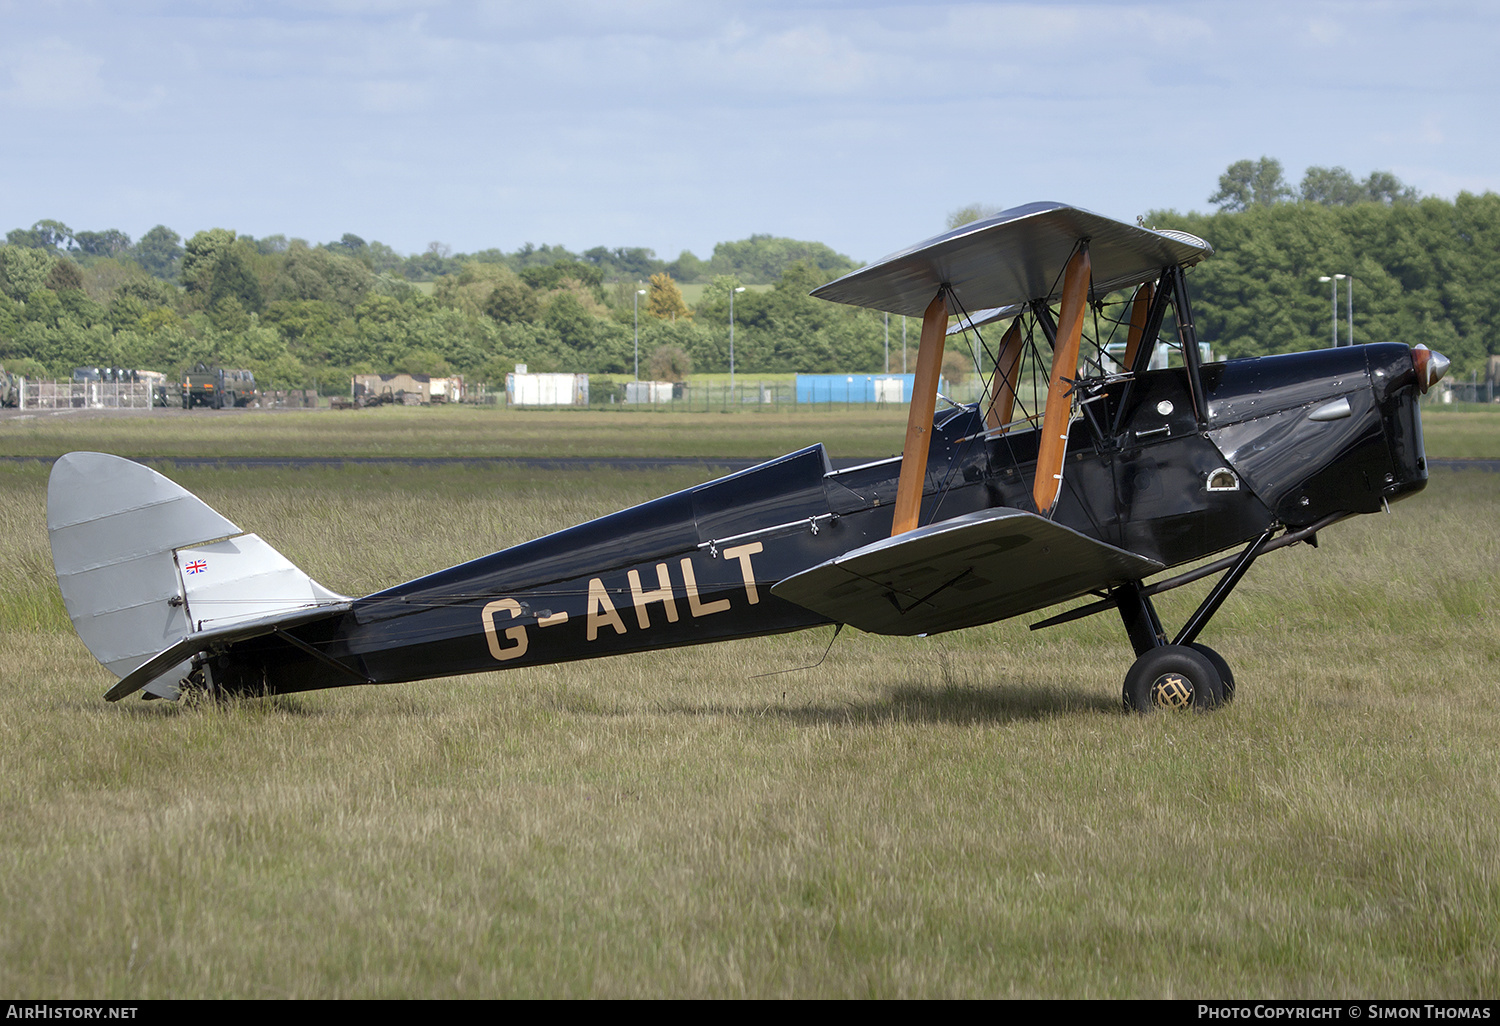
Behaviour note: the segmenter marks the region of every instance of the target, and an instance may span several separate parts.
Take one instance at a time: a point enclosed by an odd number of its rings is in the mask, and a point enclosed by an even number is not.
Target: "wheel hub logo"
[[[1192,686],[1185,677],[1176,673],[1168,673],[1157,678],[1152,687],[1152,696],[1154,704],[1161,707],[1184,709],[1191,705],[1192,693]]]

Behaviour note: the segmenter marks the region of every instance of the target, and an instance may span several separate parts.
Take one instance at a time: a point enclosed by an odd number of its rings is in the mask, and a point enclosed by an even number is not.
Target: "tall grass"
[[[1460,458],[1500,458],[1500,406],[1467,406],[1453,412],[1440,407],[1424,406],[1422,413],[1424,436],[1428,453],[1433,456]]]
[[[111,679],[77,642],[53,593],[43,519],[45,468],[0,466],[0,775],[0,991],[19,997],[968,996],[1491,996],[1500,984],[1500,709],[1500,561],[1495,530],[1500,474],[1436,473],[1427,493],[1259,562],[1204,636],[1231,660],[1240,685],[1236,704],[1211,716],[1130,717],[1118,709],[1129,650],[1117,623],[1100,617],[1033,634],[1018,622],[916,640],[844,634],[816,670],[830,631],[429,682],[216,705],[101,701]],[[610,474],[436,468],[171,472],[174,477],[334,588],[357,594],[691,483],[698,471]],[[1168,622],[1179,623],[1200,592],[1161,600]]]
[[[821,441],[835,458],[881,458],[901,452],[907,412],[902,407],[839,407],[831,410],[823,406],[706,413],[668,412],[646,408],[619,412],[488,408],[460,406],[424,408],[386,407],[355,411],[231,410],[66,411],[24,416],[9,410],[0,415],[0,456],[54,457],[77,449],[162,458],[327,456],[390,457],[461,456],[604,457],[608,456],[766,459]],[[1457,412],[1428,405],[1423,413],[1427,449],[1430,456],[1500,458],[1500,409],[1469,407]]]
[[[0,419],[0,455],[54,457],[73,450],[99,450],[130,456],[172,457],[397,456],[646,456],[765,459],[820,441],[836,456],[883,457],[900,453],[906,416],[901,408],[841,409],[799,413],[791,409],[725,413],[563,411],[456,406],[426,408],[389,406],[362,410],[76,411],[20,417],[9,412]]]

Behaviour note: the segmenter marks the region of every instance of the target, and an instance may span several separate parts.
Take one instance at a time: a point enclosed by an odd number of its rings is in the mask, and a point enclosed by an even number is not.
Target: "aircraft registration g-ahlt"
[[[111,455],[72,452],[56,461],[49,484],[48,521],[57,578],[71,619],[88,649],[120,679],[104,696],[176,697],[185,686],[226,694],[265,695],[358,684],[394,683],[843,624],[892,636],[928,634],[981,625],[1083,598],[1084,602],[1033,627],[1115,610],[1138,657],[1123,680],[1126,708],[1214,707],[1233,695],[1234,678],[1223,659],[1196,639],[1258,557],[1423,489],[1427,478],[1418,399],[1448,368],[1441,354],[1390,342],[1205,364],[1196,335],[1184,272],[1213,253],[1198,237],[1123,223],[1059,203],[1033,203],[937,236],[814,290],[820,298],[923,319],[903,455],[835,472],[821,445],[357,599],[336,594],[314,582],[268,545],[153,470]],[[950,318],[974,335],[987,385],[983,402],[937,409],[941,359]],[[1217,573],[1220,577],[1174,636],[1157,617],[1152,596]],[[1158,574],[1222,553],[1229,554],[1166,579]],[[989,323],[1004,329],[993,348],[982,339]]]

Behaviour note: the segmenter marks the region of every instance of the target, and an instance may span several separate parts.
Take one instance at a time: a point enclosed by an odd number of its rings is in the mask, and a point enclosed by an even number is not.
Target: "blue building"
[[[800,374],[796,374],[796,403],[883,403],[902,404],[908,402],[913,393],[914,374]],[[940,390],[946,387],[940,383]]]

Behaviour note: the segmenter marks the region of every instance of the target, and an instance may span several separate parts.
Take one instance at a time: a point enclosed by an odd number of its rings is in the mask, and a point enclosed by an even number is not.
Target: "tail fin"
[[[121,678],[195,634],[349,601],[312,580],[254,534],[248,534],[181,487],[151,469],[122,458],[101,453],[75,452],[56,460],[48,484],[48,525],[56,575],[66,608],[81,639],[99,661]],[[164,668],[142,684],[154,695],[176,697],[176,681],[192,671],[191,657]]]

